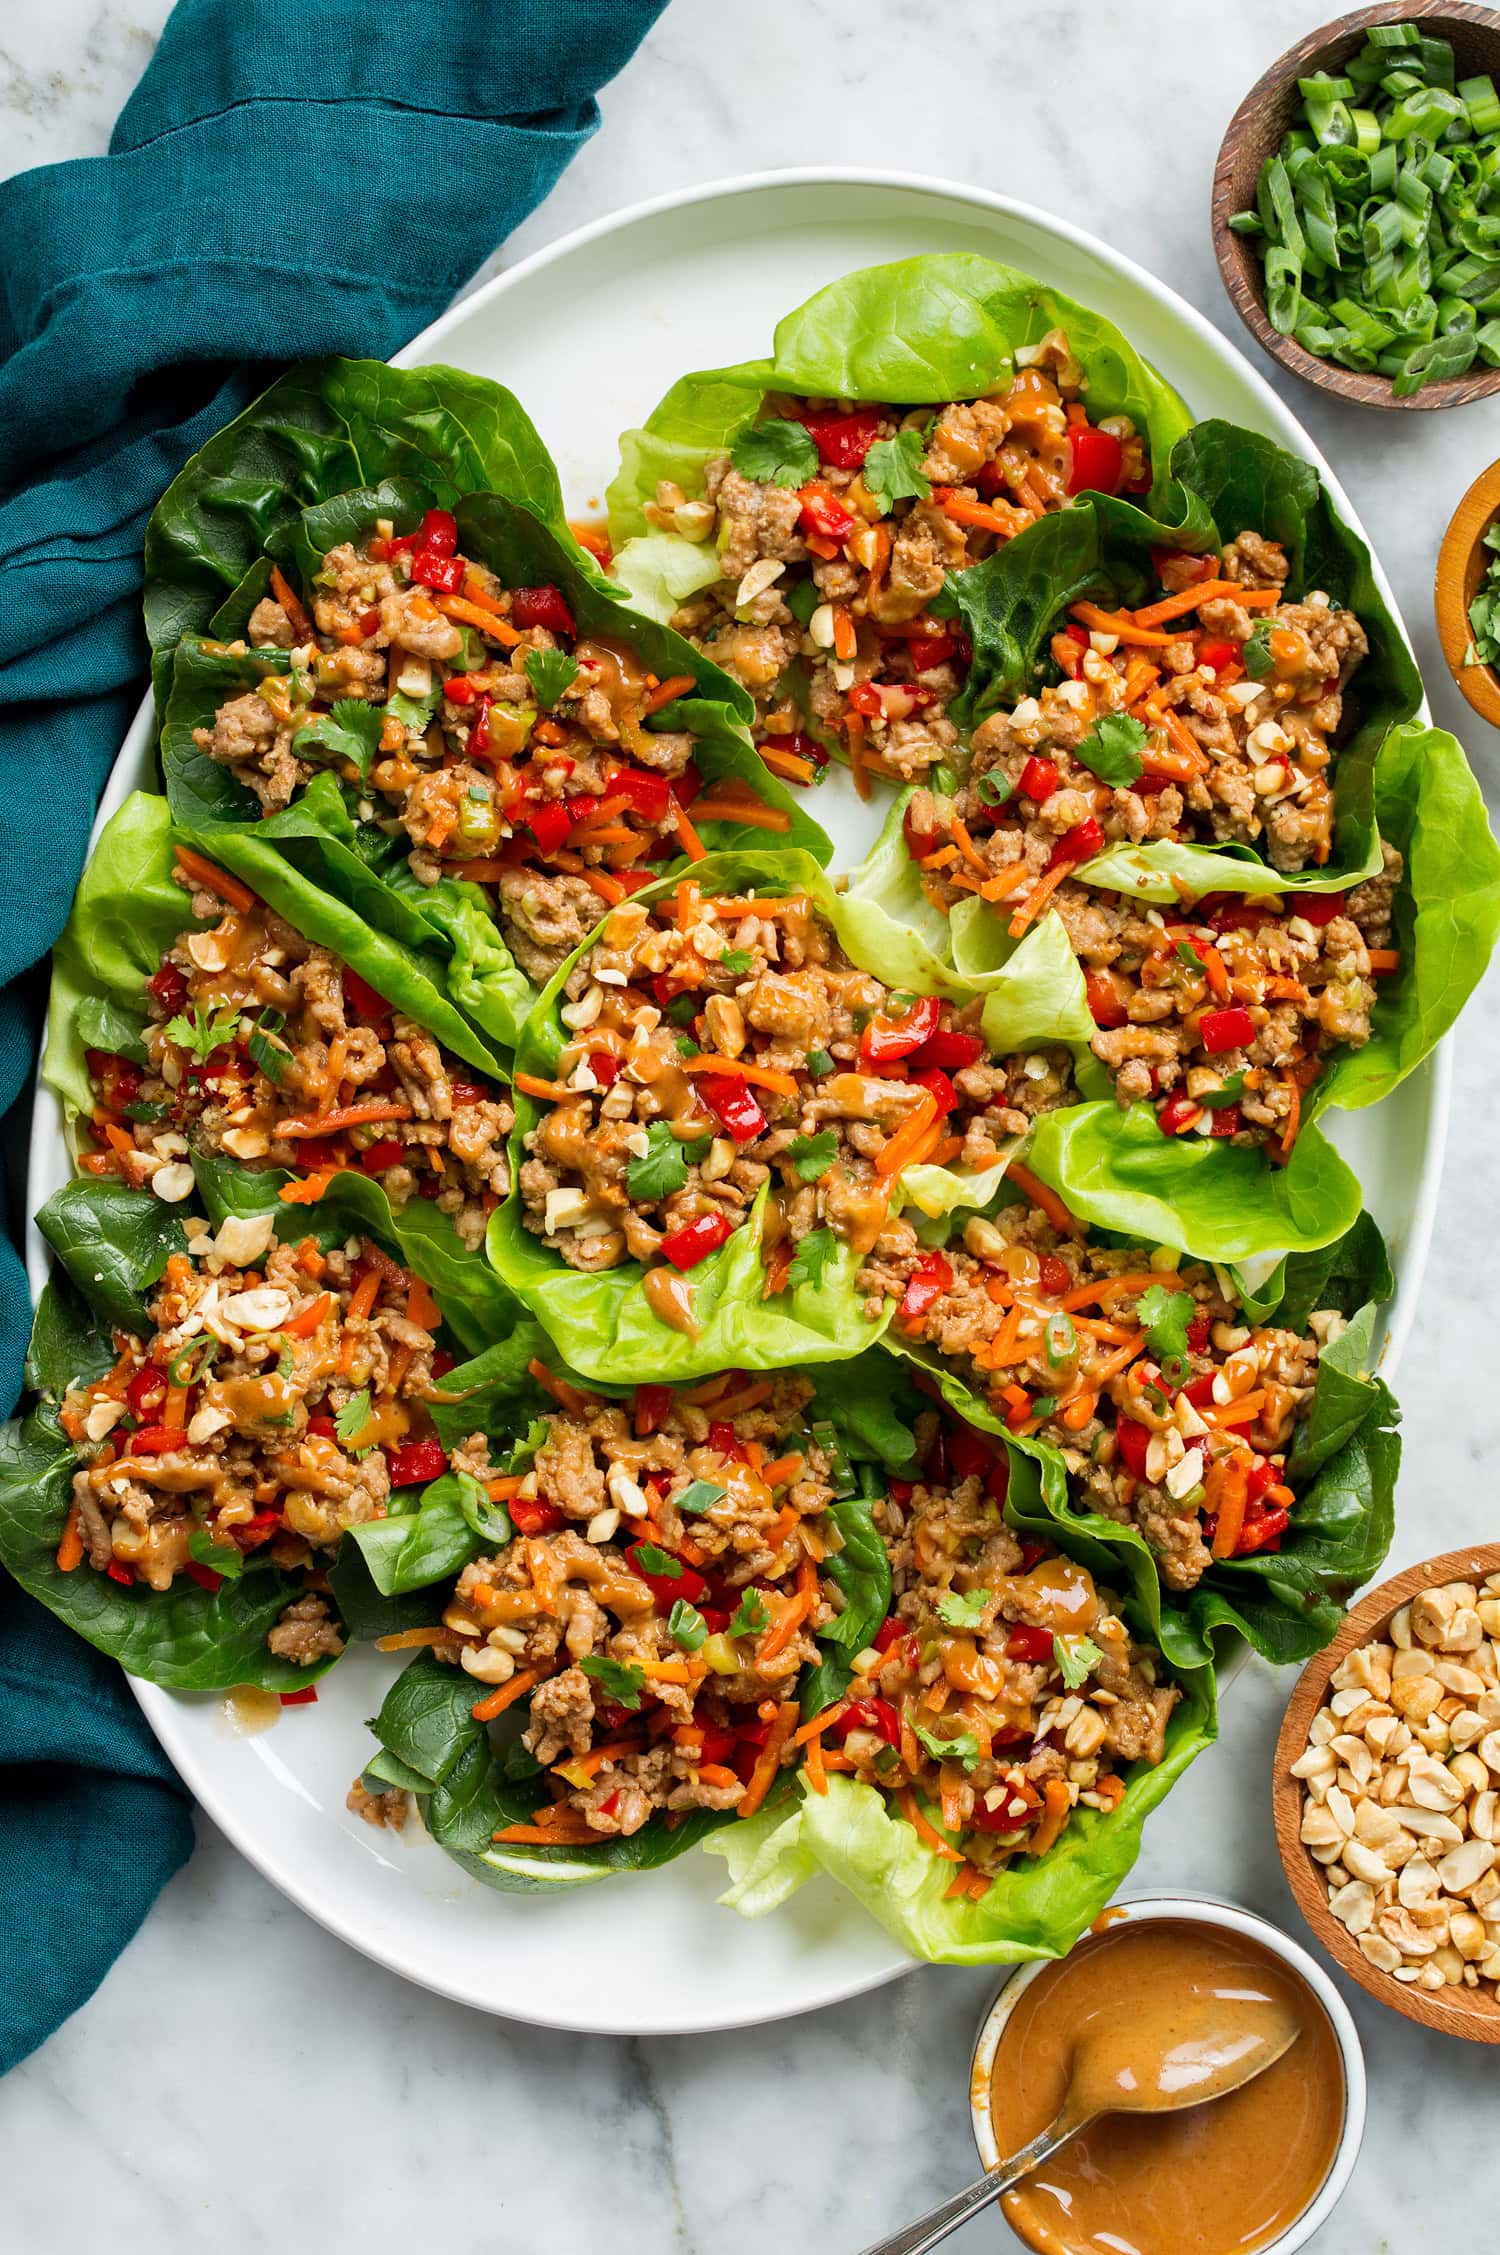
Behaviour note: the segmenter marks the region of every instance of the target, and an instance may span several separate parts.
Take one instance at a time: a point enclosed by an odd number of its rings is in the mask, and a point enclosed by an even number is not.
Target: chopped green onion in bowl
[[[1500,518],[1491,523],[1483,536],[1482,546],[1490,551],[1490,559],[1485,574],[1467,608],[1471,639],[1464,656],[1465,666],[1495,666],[1500,663]]]
[[[1370,26],[1365,45],[1340,71],[1298,79],[1302,118],[1261,168],[1254,209],[1235,214],[1229,227],[1261,244],[1269,321],[1313,355],[1359,372],[1389,376],[1396,398],[1412,397],[1428,383],[1463,376],[1476,360],[1500,368],[1500,98],[1488,74],[1458,80],[1452,46],[1411,22]]]

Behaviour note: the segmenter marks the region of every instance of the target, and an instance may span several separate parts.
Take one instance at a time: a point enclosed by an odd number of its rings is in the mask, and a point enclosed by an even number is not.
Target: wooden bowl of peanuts
[[[1479,2042],[1500,2043],[1500,1544],[1453,1551],[1409,1569],[1371,1592],[1351,1611],[1334,1641],[1307,1666],[1287,1708],[1276,1748],[1273,1799],[1278,1847],[1298,1908],[1327,1952],[1373,1997],[1427,2026]]]

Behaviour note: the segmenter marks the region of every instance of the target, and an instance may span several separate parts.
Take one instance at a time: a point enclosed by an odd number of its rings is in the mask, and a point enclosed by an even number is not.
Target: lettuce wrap
[[[761,1190],[744,1225],[693,1270],[695,1335],[670,1327],[652,1311],[642,1289],[643,1268],[636,1260],[593,1273],[570,1268],[525,1227],[519,1179],[527,1134],[541,1116],[541,1105],[517,1086],[511,1197],[491,1218],[487,1250],[501,1277],[547,1329],[568,1360],[591,1380],[685,1381],[728,1368],[788,1368],[845,1359],[875,1341],[890,1315],[867,1319],[857,1284],[860,1257],[826,1231],[820,1272],[767,1299],[762,1246],[767,1192]],[[937,958],[920,930],[894,919],[870,898],[840,893],[805,852],[717,854],[695,865],[694,879],[705,892],[751,888],[770,898],[801,891],[812,898],[852,962],[897,987],[962,1002],[987,993],[985,1029],[996,1055],[1040,1039],[1034,996],[1049,994],[1056,979],[1056,935],[1044,928],[996,975],[967,980]],[[569,974],[597,941],[597,932],[560,968],[521,1034],[516,1074],[551,1081],[569,1032],[559,1015]],[[973,1177],[958,1169],[921,1166],[897,1191],[933,1213],[987,1202],[999,1180],[994,1167]],[[670,890],[667,880],[635,896],[648,904]]]
[[[514,961],[486,891],[456,871],[429,885],[412,875],[405,831],[376,821],[366,779],[371,754],[364,750],[361,780],[342,780],[330,769],[321,771],[282,810],[263,816],[252,792],[193,741],[225,702],[293,669],[288,651],[242,647],[247,618],[268,587],[269,560],[262,558],[209,623],[209,634],[185,634],[176,649],[160,744],[167,797],[179,822],[235,833],[222,842],[227,865],[244,875],[239,856],[268,840],[310,881],[343,899],[370,924],[443,960],[452,999],[488,1039],[509,1049],[534,999],[534,989]],[[785,837],[826,862],[831,844],[791,791],[766,771],[748,737],[749,698],[726,675],[670,629],[629,613],[575,546],[505,493],[476,493],[457,504],[462,550],[490,566],[507,586],[556,585],[583,633],[627,641],[660,680],[690,679],[696,687],[650,717],[648,728],[693,733],[695,763],[705,785],[744,785],[786,823]],[[272,556],[305,594],[330,547],[367,539],[379,518],[411,532],[431,505],[430,491],[399,480],[334,496],[282,524],[271,537]],[[727,847],[762,842],[765,830],[707,814],[700,825],[705,845]]]
[[[427,1831],[470,1876],[501,1892],[542,1892],[660,1866],[736,1820],[732,1811],[689,1810],[670,1822],[658,1811],[636,1832],[565,1847],[493,1839],[495,1831],[529,1822],[550,1800],[546,1774],[520,1741],[526,1713],[519,1703],[493,1728],[472,1714],[484,1690],[471,1675],[424,1652],[396,1680],[371,1726],[381,1748],[364,1770],[364,1784],[375,1793],[398,1787],[418,1795]],[[805,1673],[803,1707],[811,1712],[843,1693],[852,1659],[887,1614],[891,1583],[886,1551],[871,1521],[868,1502],[888,1474],[911,1470],[913,1435],[893,1406],[889,1364],[867,1355],[840,1369],[820,1371],[806,1417],[832,1425],[842,1450],[846,1490],[828,1509],[844,1544],[825,1564],[843,1591],[844,1609],[819,1632],[825,1657]],[[461,1398],[435,1412],[444,1439],[451,1444],[478,1429],[487,1433],[513,1471],[528,1466],[544,1429],[535,1422],[538,1411],[556,1406],[527,1373],[524,1356],[546,1341],[523,1326],[514,1339],[450,1374],[446,1390]],[[367,1528],[354,1530],[379,1580],[385,1563],[375,1556],[383,1541],[393,1557],[397,1539]],[[512,1531],[503,1523],[464,1555],[500,1548]],[[596,1389],[618,1399],[621,1388]],[[435,1517],[432,1538],[443,1539]]]

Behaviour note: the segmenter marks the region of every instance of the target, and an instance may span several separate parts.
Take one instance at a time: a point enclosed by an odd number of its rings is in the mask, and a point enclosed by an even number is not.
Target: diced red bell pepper
[[[662,1241],[660,1249],[664,1258],[680,1272],[696,1266],[721,1246],[734,1231],[734,1224],[722,1212],[702,1214],[690,1223],[667,1234]]]
[[[1128,1010],[1113,981],[1106,971],[1096,970],[1087,973],[1085,979],[1086,1000],[1095,1024],[1102,1029],[1118,1028],[1128,1023]]]
[[[945,1118],[957,1107],[959,1100],[954,1084],[946,1072],[934,1067],[911,1070],[909,1074],[910,1082],[923,1088],[932,1096],[936,1104],[938,1118]]]
[[[447,1349],[439,1348],[434,1351],[431,1361],[431,1374],[434,1381],[439,1381],[456,1367],[456,1357]]]
[[[1248,1009],[1241,1006],[1233,1006],[1203,1013],[1199,1021],[1199,1036],[1202,1047],[1210,1055],[1249,1046],[1255,1038],[1255,1028]]]
[[[1059,776],[1057,766],[1052,760],[1034,755],[1026,761],[1019,779],[1018,788],[1023,795],[1039,803],[1051,797],[1058,787]]]
[[[907,639],[907,647],[913,669],[919,674],[935,668],[956,658],[962,663],[967,640],[956,633],[939,632],[930,634],[912,636]]]
[[[262,1512],[254,1515],[249,1519],[234,1525],[227,1530],[231,1538],[242,1551],[249,1551],[261,1546],[283,1530],[284,1522],[279,1512]]]
[[[722,1764],[728,1760],[732,1754],[736,1743],[735,1734],[732,1730],[708,1723],[696,1722],[695,1726],[701,1733],[702,1742],[697,1757],[699,1763]]]
[[[929,1250],[921,1255],[913,1267],[898,1312],[900,1320],[906,1324],[919,1323],[940,1297],[951,1288],[953,1280],[951,1264],[939,1250]]]
[[[1068,486],[1070,498],[1086,491],[1097,491],[1111,496],[1119,491],[1124,472],[1124,451],[1121,441],[1112,434],[1084,423],[1069,426],[1068,435],[1072,458]]]
[[[1187,1400],[1193,1408],[1202,1409],[1210,1405],[1213,1399],[1213,1386],[1216,1373],[1210,1370],[1195,1377],[1178,1390],[1178,1398]],[[1190,1332],[1189,1337],[1190,1348],[1194,1344]]]
[[[1057,1255],[1048,1254],[1040,1256],[1039,1267],[1039,1281],[1043,1294],[1056,1299],[1071,1289],[1073,1282],[1072,1274],[1065,1262]]]
[[[877,719],[883,717],[885,708],[881,693],[872,682],[855,683],[848,693],[848,699],[851,709],[867,719]]]
[[[434,508],[425,512],[417,538],[418,548],[446,557],[455,556],[458,545],[458,531],[455,518],[446,510]]]
[[[984,1796],[978,1797],[967,1822],[970,1829],[993,1834],[1011,1834],[1019,1832],[1031,1824],[1034,1814],[1029,1806],[1019,1814],[1010,1814],[1010,1803],[1015,1796],[1002,1784],[1000,1800],[995,1808],[991,1808]],[[1024,1734],[1017,1733],[1014,1739],[996,1733],[991,1740],[992,1747],[1007,1747],[1013,1742],[1018,1745],[1023,1742]]]
[[[1343,891],[1325,892],[1296,891],[1287,896],[1287,906],[1290,914],[1299,916],[1315,927],[1322,927],[1345,912],[1346,895]]]
[[[484,758],[489,752],[489,725],[493,699],[488,692],[480,692],[474,703],[466,745],[468,756],[472,758]]]
[[[949,1073],[956,1072],[976,1063],[984,1056],[986,1046],[982,1036],[957,1029],[939,1027],[910,1057],[909,1061],[914,1074],[931,1069]]]
[[[596,1691],[594,1703],[594,1720],[599,1729],[612,1739],[628,1733],[641,1724],[643,1717],[641,1709],[628,1709],[619,1703],[599,1696]],[[650,1700],[649,1692],[645,1697]]]
[[[1268,1490],[1279,1483],[1282,1477],[1280,1469],[1267,1458],[1256,1458],[1247,1475],[1247,1504],[1252,1507],[1258,1506]]]
[[[1055,846],[1047,864],[1048,873],[1061,866],[1087,861],[1102,851],[1104,843],[1102,828],[1096,819],[1090,816],[1064,833]]]
[[[467,568],[463,560],[454,555],[445,555],[430,549],[418,549],[412,554],[410,570],[412,581],[440,593],[451,595],[461,593]]]
[[[1119,1453],[1128,1471],[1138,1480],[1146,1477],[1146,1457],[1152,1435],[1148,1428],[1137,1420],[1121,1417],[1116,1425],[1116,1437]]]
[[[468,1108],[488,1099],[489,1092],[483,1085],[456,1079],[449,1082],[452,1105],[457,1109]]]
[[[937,997],[916,997],[903,1016],[877,1014],[869,1020],[861,1037],[860,1059],[865,1066],[877,1069],[890,1063],[909,1058],[935,1035],[940,1023],[941,1005]]]
[[[1186,1335],[1190,1351],[1200,1354],[1208,1350],[1211,1328],[1211,1318],[1205,1313],[1194,1318],[1188,1325]]]
[[[1240,1109],[1236,1103],[1214,1109],[1210,1131],[1210,1139],[1229,1140],[1239,1132],[1242,1124]]]
[[[153,1362],[147,1362],[132,1377],[125,1390],[125,1397],[131,1413],[139,1420],[146,1420],[150,1414],[161,1407],[166,1397],[168,1380],[165,1371]]]
[[[625,798],[633,809],[646,821],[656,824],[666,819],[671,799],[669,782],[665,776],[634,768],[626,767],[614,770],[605,779],[604,796]]]
[[[130,1060],[113,1053],[94,1049],[85,1049],[86,1066],[98,1090],[103,1107],[112,1112],[118,1112],[138,1100],[143,1077],[141,1069]]]
[[[1157,1124],[1164,1135],[1177,1135],[1190,1131],[1202,1115],[1202,1107],[1186,1096],[1174,1094],[1162,1104],[1157,1114]]]
[[[220,1587],[224,1577],[213,1569],[194,1560],[190,1560],[184,1563],[184,1571],[190,1579],[211,1594]]]
[[[448,677],[443,686],[443,695],[451,702],[461,707],[467,707],[473,704],[485,693],[481,684],[474,676],[466,674],[456,674]]]
[[[188,990],[188,979],[177,965],[164,961],[157,971],[147,983],[147,990],[163,1012],[170,1015],[181,1011],[186,1001]]]
[[[130,1436],[130,1454],[134,1456],[156,1455],[184,1447],[186,1443],[184,1431],[163,1426],[144,1426]]]
[[[573,616],[560,590],[552,583],[523,588],[514,592],[511,608],[511,623],[521,631],[539,626],[553,633],[574,636],[577,630]]]
[[[879,433],[882,414],[878,407],[865,407],[847,413],[831,410],[804,414],[798,418],[812,437],[822,462],[833,469],[852,470],[860,467]]]
[[[1289,1513],[1283,1506],[1264,1509],[1247,1505],[1246,1513],[1233,1554],[1238,1557],[1265,1551],[1279,1551],[1282,1536],[1289,1522]]]
[[[675,1561],[679,1569],[675,1576],[648,1569],[642,1562],[641,1555],[644,1545],[637,1543],[628,1548],[626,1555],[631,1571],[648,1586],[659,1608],[667,1613],[678,1599],[694,1604],[708,1595],[709,1585],[701,1574],[680,1561]],[[665,1557],[673,1555],[664,1551]]]
[[[621,1059],[610,1052],[594,1052],[589,1054],[588,1062],[595,1079],[602,1088],[612,1087],[621,1069]]]
[[[913,821],[910,806],[902,817],[903,836],[909,854],[913,859],[922,860],[938,849],[940,841],[938,832],[920,829]]]
[[[695,763],[690,759],[679,773],[671,779],[669,787],[672,797],[680,807],[689,810],[703,791],[703,776]],[[629,873],[623,871],[617,874],[622,882]]]
[[[671,1410],[671,1390],[663,1385],[648,1383],[636,1387],[633,1403],[633,1426],[636,1437],[645,1437],[662,1429]]]
[[[309,1685],[297,1690],[279,1694],[280,1704],[284,1707],[297,1706],[316,1703],[318,1696],[316,1686]]]
[[[112,1559],[105,1570],[108,1578],[126,1587],[133,1586],[135,1579],[134,1568],[128,1563],[118,1560]]]
[[[358,1157],[361,1170],[370,1175],[379,1174],[403,1162],[405,1155],[405,1148],[399,1140],[393,1138],[379,1139],[367,1147]]]
[[[947,1451],[952,1474],[960,1479],[977,1478],[983,1481],[992,1500],[1003,1504],[1008,1487],[1009,1463],[1003,1451],[995,1448],[975,1428],[955,1420],[946,1430]]]
[[[746,1144],[766,1130],[766,1117],[747,1083],[729,1076],[705,1075],[697,1081],[698,1092],[708,1109],[737,1144]]]
[[[1196,652],[1197,665],[1208,665],[1217,675],[1239,661],[1240,647],[1226,638],[1208,638],[1199,642]]]
[[[818,537],[841,543],[857,528],[858,519],[823,481],[813,480],[799,489],[800,519],[804,530]]]
[[[353,969],[345,967],[342,976],[342,987],[345,1004],[360,1018],[375,1025],[392,1016],[391,1005],[365,980]]]
[[[526,1536],[532,1537],[554,1531],[564,1524],[565,1515],[559,1506],[540,1498],[524,1498],[519,1496],[508,1500],[505,1507],[517,1531]]]
[[[906,1632],[902,1624],[892,1615],[884,1621],[871,1639],[874,1649],[883,1654],[888,1652],[902,1637]],[[905,1485],[910,1489],[910,1483],[892,1482],[892,1489]]]
[[[326,1412],[318,1412],[309,1417],[307,1423],[307,1431],[309,1435],[326,1440],[337,1441],[337,1431],[335,1418]]]
[[[745,1461],[745,1449],[735,1432],[733,1425],[726,1420],[712,1420],[709,1427],[708,1445],[714,1452],[732,1461]]]
[[[568,813],[560,802],[552,800],[535,803],[528,802],[523,819],[532,834],[541,853],[550,856],[565,847],[571,832],[571,821]]]
[[[400,1488],[428,1483],[444,1474],[448,1468],[447,1454],[440,1440],[433,1438],[401,1445],[387,1452],[391,1487]]]
[[[900,1721],[896,1708],[883,1697],[873,1695],[852,1702],[830,1727],[829,1735],[841,1744],[856,1728],[873,1732],[890,1746],[900,1747]]]
[[[1005,1649],[1008,1657],[1034,1662],[1051,1661],[1054,1656],[1054,1642],[1052,1631],[1026,1624],[1015,1624],[1009,1629]]]
[[[779,752],[807,762],[820,769],[828,765],[829,755],[822,745],[809,734],[800,731],[791,734],[769,735],[760,739],[763,750]],[[799,783],[796,787],[807,787]]]

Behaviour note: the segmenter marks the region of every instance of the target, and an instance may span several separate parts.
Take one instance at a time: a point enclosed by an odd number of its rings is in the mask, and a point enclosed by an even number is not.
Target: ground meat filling
[[[555,1803],[518,1836],[585,1841],[638,1831],[656,1811],[753,1811],[793,1752],[798,1679],[820,1657],[815,1635],[844,1606],[841,1590],[819,1567],[843,1542],[827,1512],[837,1480],[830,1438],[806,1422],[813,1386],[799,1376],[731,1374],[682,1392],[642,1386],[628,1406],[583,1396],[545,1419],[545,1435],[524,1473],[494,1476],[488,1440],[476,1433],[454,1457],[509,1509],[516,1537],[499,1552],[465,1567],[443,1619],[455,1642],[443,1652],[493,1693],[476,1711],[498,1712],[529,1691],[522,1743],[547,1773]]]
[[[268,1633],[270,1650],[300,1666],[342,1651],[342,1637],[318,1569],[348,1527],[385,1517],[392,1489],[447,1469],[424,1406],[443,1364],[435,1361],[436,1312],[423,1288],[368,1240],[321,1253],[312,1238],[295,1247],[274,1242],[272,1216],[226,1219],[216,1237],[198,1216],[184,1220],[191,1251],[172,1255],[148,1306],[149,1334],[115,1336],[118,1360],[108,1376],[67,1390],[59,1418],[80,1460],[60,1561],[163,1592],[183,1576],[216,1588],[226,1559],[307,1571],[307,1588]]]
[[[892,1613],[873,1646],[855,1660],[856,1678],[823,1734],[824,1762],[892,1795],[930,1844],[972,1869],[976,1896],[1013,1856],[1046,1854],[1079,1806],[1108,1811],[1123,1797],[1126,1766],[1162,1760],[1167,1724],[1181,1693],[1164,1678],[1158,1653],[1134,1642],[1111,1592],[1096,1588],[1089,1572],[1043,1542],[1020,1540],[1002,1518],[1003,1466],[966,1427],[934,1445],[934,1470],[920,1484],[898,1483],[875,1509],[892,1562]],[[950,1450],[975,1468],[961,1476]],[[933,1830],[939,1817],[953,1847]]]
[[[922,1248],[909,1230],[905,1251],[895,1251],[893,1230],[871,1288],[904,1295],[896,1320],[907,1336],[930,1345],[1016,1434],[1039,1436],[1059,1448],[1082,1505],[1139,1530],[1155,1554],[1168,1588],[1192,1589],[1214,1559],[1279,1550],[1295,1498],[1287,1482],[1286,1455],[1311,1400],[1321,1348],[1344,1328],[1333,1311],[1314,1313],[1304,1334],[1244,1323],[1239,1301],[1216,1270],[1134,1248],[1106,1248],[1060,1233],[1039,1209],[1020,1203],[966,1223],[962,1239],[939,1254]]]
[[[1059,1054],[988,1060],[977,1007],[892,994],[880,980],[850,963],[807,895],[706,899],[690,880],[652,907],[634,901],[613,909],[594,947],[570,973],[562,1016],[568,1035],[551,1082],[522,1077],[521,1085],[550,1107],[527,1137],[521,1184],[525,1223],[572,1267],[593,1272],[632,1259],[648,1264],[647,1290],[664,1321],[691,1322],[684,1275],[732,1235],[765,1185],[773,1193],[763,1239],[773,1293],[840,1241],[868,1254],[886,1229],[892,1191],[902,1170],[917,1162],[988,1167],[1013,1147],[1037,1112],[1071,1099],[1068,1060]]]
[[[244,640],[224,646],[230,656],[275,655],[259,685],[230,698],[193,738],[205,756],[228,767],[269,813],[285,806],[325,766],[358,791],[362,818],[409,842],[411,871],[426,885],[452,875],[492,886],[499,920],[526,974],[542,984],[609,904],[645,880],[644,863],[683,851],[687,808],[785,831],[790,820],[737,781],[705,789],[693,758],[697,738],[671,724],[669,706],[696,686],[688,675],[661,681],[621,638],[581,635],[563,593],[554,585],[509,589],[483,564],[457,555],[457,526],[446,512],[432,511],[416,535],[397,536],[387,522],[360,547],[343,542],[326,555],[304,602],[278,573],[277,595],[256,605]],[[329,750],[311,724],[342,699],[377,708],[381,719],[363,763]]]
[[[962,686],[971,654],[965,636],[931,610],[948,574],[968,567],[1086,487],[1144,492],[1151,479],[1141,440],[1127,417],[1090,424],[1082,398],[1086,380],[1060,331],[1029,352],[1011,383],[993,397],[911,409],[772,395],[764,404],[760,425],[707,467],[704,500],[688,500],[679,485],[663,483],[645,513],[654,526],[717,545],[721,578],[679,612],[674,623],[751,692],[758,707],[757,735],[770,764],[795,782],[808,783],[833,748],[849,758],[859,780],[870,772],[909,781],[952,757],[960,739],[947,709]],[[796,425],[801,469],[763,470],[767,426]]]
[[[313,1178],[352,1168],[379,1181],[395,1209],[419,1195],[450,1216],[464,1244],[476,1249],[510,1181],[506,1139],[515,1117],[508,1095],[482,1081],[331,953],[308,941],[220,872],[209,873],[236,894],[229,903],[188,872],[195,915],[219,915],[213,929],[183,933],[147,984],[146,1065],[93,1049],[86,1054],[97,1097],[91,1125],[98,1148],[82,1162],[93,1173],[115,1173],[173,1203],[193,1189],[189,1152],[222,1153],[252,1167],[285,1167]]]

